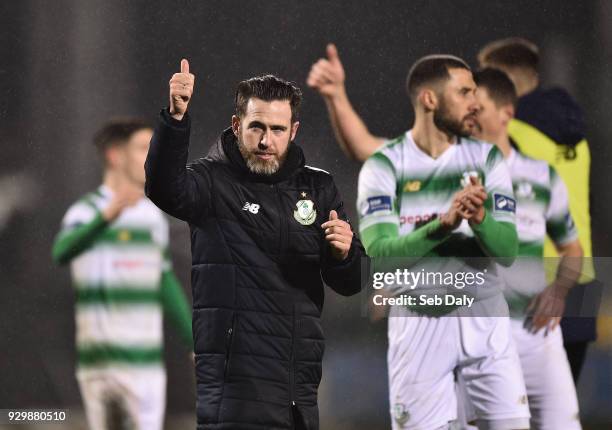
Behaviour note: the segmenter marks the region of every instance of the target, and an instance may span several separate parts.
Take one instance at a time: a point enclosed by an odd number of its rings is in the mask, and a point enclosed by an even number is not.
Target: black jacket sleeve
[[[350,226],[354,234],[348,256],[345,260],[339,261],[333,258],[330,251],[330,246],[324,238],[322,242],[321,259],[321,271],[322,277],[325,283],[338,293],[345,296],[349,296],[358,293],[362,289],[362,285],[366,277],[362,275],[362,264],[366,263],[367,258],[364,248],[355,231],[353,226]],[[345,211],[343,203],[334,182],[332,181],[328,191],[329,198],[327,207],[328,207],[327,217],[332,209],[336,210],[339,218],[350,223]]]
[[[194,170],[186,165],[188,155],[190,128],[190,119],[187,113],[180,122],[171,117],[167,109],[163,109],[160,114],[159,121],[152,138],[145,165],[146,180],[145,187],[145,193],[158,207],[170,215],[185,221],[196,224],[206,216],[209,210],[211,195],[211,181],[205,169]]]

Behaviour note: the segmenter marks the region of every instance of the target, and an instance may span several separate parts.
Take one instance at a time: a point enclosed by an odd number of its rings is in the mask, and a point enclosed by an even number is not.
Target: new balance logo
[[[256,214],[258,213],[260,206],[261,205],[253,203],[247,202],[246,202],[244,206],[243,205],[242,210],[252,212],[250,213]]]

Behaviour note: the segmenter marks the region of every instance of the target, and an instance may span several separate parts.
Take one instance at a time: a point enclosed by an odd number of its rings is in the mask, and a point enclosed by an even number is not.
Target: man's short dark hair
[[[97,149],[102,153],[110,147],[123,145],[127,143],[133,134],[141,130],[152,129],[151,123],[141,118],[135,118],[127,117],[125,118],[116,118],[109,121],[102,126],[94,135],[93,142]]]
[[[534,71],[538,71],[539,57],[539,51],[537,46],[528,40],[522,38],[514,37],[494,41],[489,43],[482,48],[478,55],[478,60],[481,67],[495,66],[528,68]]]
[[[450,55],[429,55],[417,60],[411,68],[408,74],[406,84],[407,92],[414,106],[420,89],[426,84],[433,84],[450,79],[449,69],[457,68],[471,70],[467,63],[458,57]]]
[[[236,116],[241,117],[245,115],[248,102],[251,98],[257,98],[267,102],[276,101],[274,100],[289,101],[292,114],[291,122],[296,122],[299,116],[299,110],[302,99],[302,93],[299,87],[290,82],[269,74],[248,79],[241,81],[238,85],[235,96],[235,112]]]
[[[515,107],[518,99],[515,87],[513,83],[507,75],[499,69],[489,68],[485,68],[474,73],[474,79],[478,87],[486,89],[488,94],[496,105],[498,107],[503,105],[510,104]]]

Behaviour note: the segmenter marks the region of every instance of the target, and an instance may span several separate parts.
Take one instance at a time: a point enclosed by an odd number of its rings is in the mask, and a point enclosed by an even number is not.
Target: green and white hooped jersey
[[[71,274],[76,293],[76,341],[79,366],[135,365],[162,365],[162,353],[163,331],[160,286],[162,271],[170,269],[170,262],[167,256],[168,236],[168,225],[161,211],[147,198],[142,198],[136,205],[126,208],[115,221],[102,231],[93,245],[71,261]],[[91,222],[111,201],[112,191],[104,185],[71,206],[62,221],[62,235],[81,225]]]
[[[423,152],[414,141],[410,130],[403,135],[389,141],[365,162],[360,173],[357,207],[360,218],[359,230],[363,238],[377,229],[371,227],[389,223],[398,227],[400,236],[407,235],[423,224],[449,211],[454,194],[470,183],[470,176],[477,176],[487,191],[488,199],[485,204],[488,212],[495,220],[515,224],[515,202],[509,173],[501,153],[494,145],[471,139],[461,138],[436,159]],[[426,271],[466,270],[461,260],[471,257],[486,257],[465,219],[451,237],[435,248],[426,257],[456,257],[436,260],[428,259]],[[485,280],[484,287],[478,290],[478,299],[501,294],[501,282],[495,270],[495,264],[491,264],[483,275]],[[411,292],[418,295],[422,292],[417,288]]]
[[[506,295],[512,314],[516,316],[523,315],[525,308],[533,296],[542,291],[546,285],[545,267],[550,263],[550,270],[556,270],[557,264],[553,261],[548,262],[543,260],[544,240],[547,233],[554,243],[562,245],[578,239],[577,231],[569,211],[569,203],[567,190],[562,180],[553,168],[544,161],[530,158],[513,149],[506,161],[510,170],[517,203],[516,222],[519,241],[518,260],[509,268],[501,268],[506,285]]]

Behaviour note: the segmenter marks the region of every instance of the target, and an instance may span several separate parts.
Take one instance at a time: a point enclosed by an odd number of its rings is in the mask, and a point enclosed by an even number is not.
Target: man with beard
[[[187,107],[193,92],[194,79],[187,61],[183,59],[180,72],[170,79],[170,107],[162,111],[146,162],[146,194],[164,211],[189,223],[192,235],[193,330],[196,358],[198,429],[318,429],[317,391],[320,380],[324,340],[320,319],[324,298],[323,281],[341,295],[352,295],[360,290],[361,258],[364,254],[363,248],[348,223],[338,191],[330,174],[321,170],[306,166],[302,149],[294,141],[299,124],[297,119],[302,92],[293,84],[271,75],[252,78],[239,83],[235,99],[235,115],[207,156],[185,167],[188,154],[190,123]]]
[[[371,146],[382,144],[366,161],[360,173],[357,205],[360,216],[360,231],[368,254],[372,257],[413,257],[419,260],[410,267],[411,272],[463,274],[465,278],[481,275],[485,282],[477,289],[465,288],[462,293],[471,294],[476,301],[474,308],[446,306],[392,306],[388,324],[388,359],[391,413],[394,428],[444,429],[457,417],[454,371],[461,374],[477,416],[479,428],[512,429],[529,429],[529,414],[520,364],[510,335],[508,309],[501,292],[501,280],[496,273],[494,257],[502,264],[510,265],[517,253],[517,237],[514,221],[515,204],[510,177],[499,150],[492,145],[469,139],[479,106],[475,94],[476,87],[470,69],[462,59],[447,55],[435,55],[422,58],[412,67],[407,80],[407,91],[414,108],[415,120],[413,128],[398,138],[386,141],[372,137]],[[457,293],[456,288],[422,283],[409,288],[396,284],[391,294],[433,297]],[[308,83],[320,89],[331,82],[325,76],[326,64],[320,77],[310,75]],[[340,116],[335,116],[337,129],[350,133]],[[337,61],[331,48],[331,62]]]

